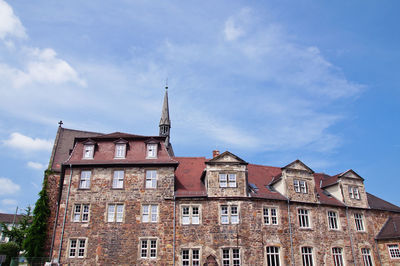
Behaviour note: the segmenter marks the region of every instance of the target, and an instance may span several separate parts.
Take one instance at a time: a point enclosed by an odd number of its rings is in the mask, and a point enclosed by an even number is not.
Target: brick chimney
[[[213,150],[213,158],[214,158],[219,155],[220,155],[220,154],[219,150]]]

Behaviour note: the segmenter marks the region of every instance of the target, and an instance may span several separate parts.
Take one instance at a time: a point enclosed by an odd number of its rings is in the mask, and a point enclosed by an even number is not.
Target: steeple
[[[165,93],[164,100],[163,104],[161,117],[159,125],[159,135],[161,136],[165,136],[167,137],[165,141],[166,145],[166,147],[169,147],[170,145],[170,132],[171,124],[169,116],[168,94],[168,85],[166,85],[165,89]]]

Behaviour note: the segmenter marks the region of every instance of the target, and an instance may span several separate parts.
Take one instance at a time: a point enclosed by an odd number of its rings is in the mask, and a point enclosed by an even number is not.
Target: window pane
[[[115,205],[109,205],[108,208],[108,222],[114,222],[115,209]]]

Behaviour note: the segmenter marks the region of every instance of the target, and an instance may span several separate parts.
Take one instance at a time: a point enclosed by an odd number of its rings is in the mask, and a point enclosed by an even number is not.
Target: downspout
[[[355,256],[353,244],[353,240],[351,232],[351,228],[349,220],[348,211],[348,206],[346,206],[346,215],[348,228],[348,232],[350,240],[351,248],[354,264],[356,266],[357,266],[357,264]]]
[[[292,263],[291,261],[292,266],[294,266],[295,265],[294,260],[294,254],[293,245],[292,228],[291,222],[290,205],[290,200],[288,197],[287,201],[288,205],[288,215],[289,231],[290,239],[291,255],[291,259]]]
[[[60,241],[59,247],[58,258],[58,263],[60,263],[61,252],[63,239],[65,225],[67,212],[68,206],[68,204],[70,192],[71,187],[72,175],[73,169],[72,171],[72,166],[70,163],[70,174],[68,190],[67,195],[65,209],[64,213],[62,229]]]
[[[375,239],[375,247],[377,251],[378,257],[378,259],[380,263],[380,265],[384,265],[382,263],[380,254],[379,249],[378,242],[377,244],[377,239]]]
[[[176,233],[176,197],[174,192],[174,203],[173,220],[173,266],[175,266],[175,249]]]

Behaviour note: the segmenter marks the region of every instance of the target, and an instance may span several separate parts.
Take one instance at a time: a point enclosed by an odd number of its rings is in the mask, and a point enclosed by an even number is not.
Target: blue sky
[[[400,42],[398,10],[400,6],[398,1],[192,1],[0,1],[0,212],[13,212],[16,206],[23,208],[36,201],[59,121],[64,120],[64,127],[108,133],[118,131],[147,135],[157,135],[165,82],[168,77],[172,131],[171,139],[177,156],[211,156],[212,149],[229,150],[250,163],[283,166],[298,158],[314,170],[334,175],[351,168],[364,177],[367,191],[398,205],[400,200],[397,194],[400,183],[398,169],[400,154],[399,91]]]

